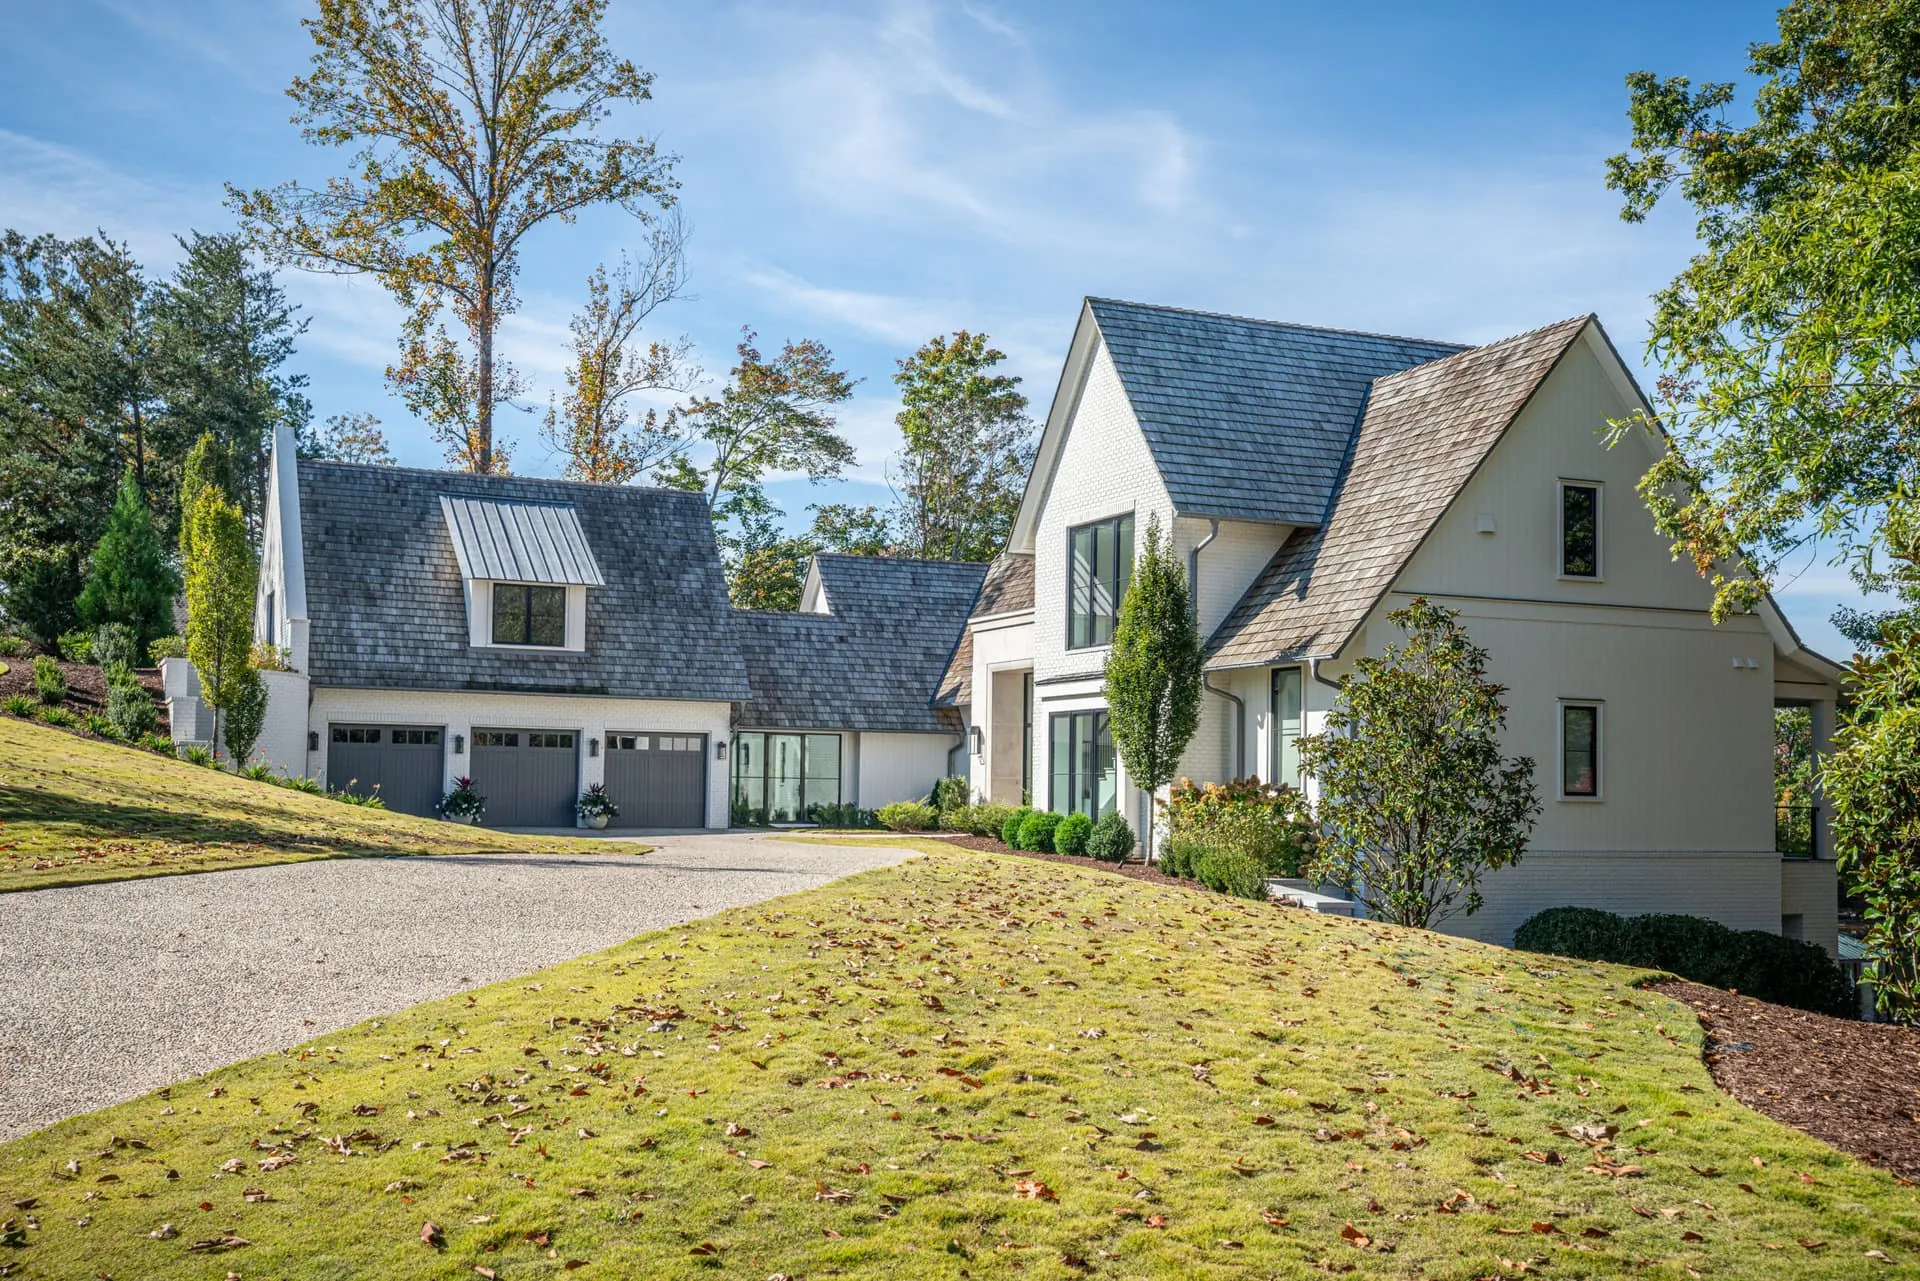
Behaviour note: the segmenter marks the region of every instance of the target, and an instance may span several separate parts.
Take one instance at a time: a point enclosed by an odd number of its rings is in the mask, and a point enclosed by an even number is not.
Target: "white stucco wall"
[[[303,673],[270,671],[260,673],[268,694],[267,709],[260,737],[254,750],[254,760],[264,762],[277,773],[287,775],[305,774],[307,768],[308,698],[309,681]]]
[[[1003,803],[1018,804],[1022,771],[1022,715],[1020,674],[1033,668],[1033,611],[1023,611],[971,623],[973,646],[971,722],[981,728],[979,751],[970,750],[969,774],[976,799],[994,799]]]
[[[726,827],[729,815],[729,763],[714,758],[713,743],[729,741],[730,703],[431,691],[401,691],[324,688],[314,690],[306,727],[318,736],[319,750],[307,752],[305,772],[323,782],[330,725],[336,722],[440,726],[446,741],[444,786],[450,789],[453,779],[469,771],[473,727],[572,731],[581,736],[579,788],[603,781],[607,731],[643,731],[708,735],[707,772],[707,827]],[[589,756],[585,740],[596,737],[604,744],[600,756]],[[454,754],[454,735],[466,740],[467,753]]]
[[[938,781],[950,773],[949,753],[961,742],[961,735],[863,732],[858,735],[857,805],[876,810],[888,803],[923,800]]]

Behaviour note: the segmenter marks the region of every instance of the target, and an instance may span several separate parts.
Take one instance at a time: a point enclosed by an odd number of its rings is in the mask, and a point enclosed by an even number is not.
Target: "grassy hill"
[[[240,778],[136,749],[85,738],[9,717],[0,717],[0,892],[352,855],[469,853],[482,851],[639,852],[633,844],[525,837],[373,810]]]
[[[0,1146],[1,1259],[30,1276],[580,1278],[641,1276],[1015,1278],[1219,1276],[1813,1278],[1913,1275],[1920,1262],[1920,1192],[1722,1096],[1702,1065],[1700,1028],[1686,1008],[1631,985],[1633,971],[1562,962],[1430,934],[1335,919],[1039,862],[944,850],[898,867],[635,940],[608,952],[355,1027]]]

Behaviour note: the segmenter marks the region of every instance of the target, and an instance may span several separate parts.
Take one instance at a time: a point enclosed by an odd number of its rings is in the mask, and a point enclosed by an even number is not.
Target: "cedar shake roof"
[[[1325,518],[1292,534],[1209,642],[1209,668],[1256,666],[1310,657],[1333,657],[1343,649],[1555,365],[1593,318],[1585,315],[1381,378],[1373,384],[1353,444],[1352,456]]]
[[[1357,418],[1374,380],[1463,351],[1460,344],[1333,330],[1095,298],[1087,302],[1176,511],[1185,514],[1306,525],[1319,524],[1336,485]]]
[[[732,616],[745,654],[752,694],[738,717],[742,728],[958,733],[959,726],[952,711],[935,706],[935,699],[987,570],[984,564],[822,553],[815,558],[830,613],[735,611]]]
[[[310,627],[309,673],[316,685],[359,688],[515,692],[734,702],[750,694],[704,496],[679,491],[301,460],[297,472]],[[606,584],[588,588],[584,653],[471,646],[461,566],[441,498],[491,505],[536,505],[541,514],[568,511]]]

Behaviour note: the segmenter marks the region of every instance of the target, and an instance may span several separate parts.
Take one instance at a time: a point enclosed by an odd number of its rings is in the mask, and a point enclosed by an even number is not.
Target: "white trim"
[[[1606,726],[1605,699],[1563,696],[1556,700],[1554,729],[1556,766],[1555,777],[1555,796],[1561,803],[1591,804],[1603,802],[1606,798],[1606,771],[1605,764]],[[1566,770],[1565,751],[1565,713],[1572,708],[1591,709],[1595,712],[1593,762],[1595,789],[1592,794],[1570,794],[1565,789]]]

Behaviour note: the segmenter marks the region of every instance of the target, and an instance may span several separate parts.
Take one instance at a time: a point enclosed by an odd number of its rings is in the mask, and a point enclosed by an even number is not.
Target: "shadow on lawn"
[[[319,852],[385,854],[403,852],[393,844],[369,841],[348,832],[318,840],[307,833],[302,815],[261,816],[258,820],[183,813],[158,806],[80,798],[35,787],[0,784],[0,823],[35,823],[76,840],[169,840],[186,842],[248,844],[299,853]]]

